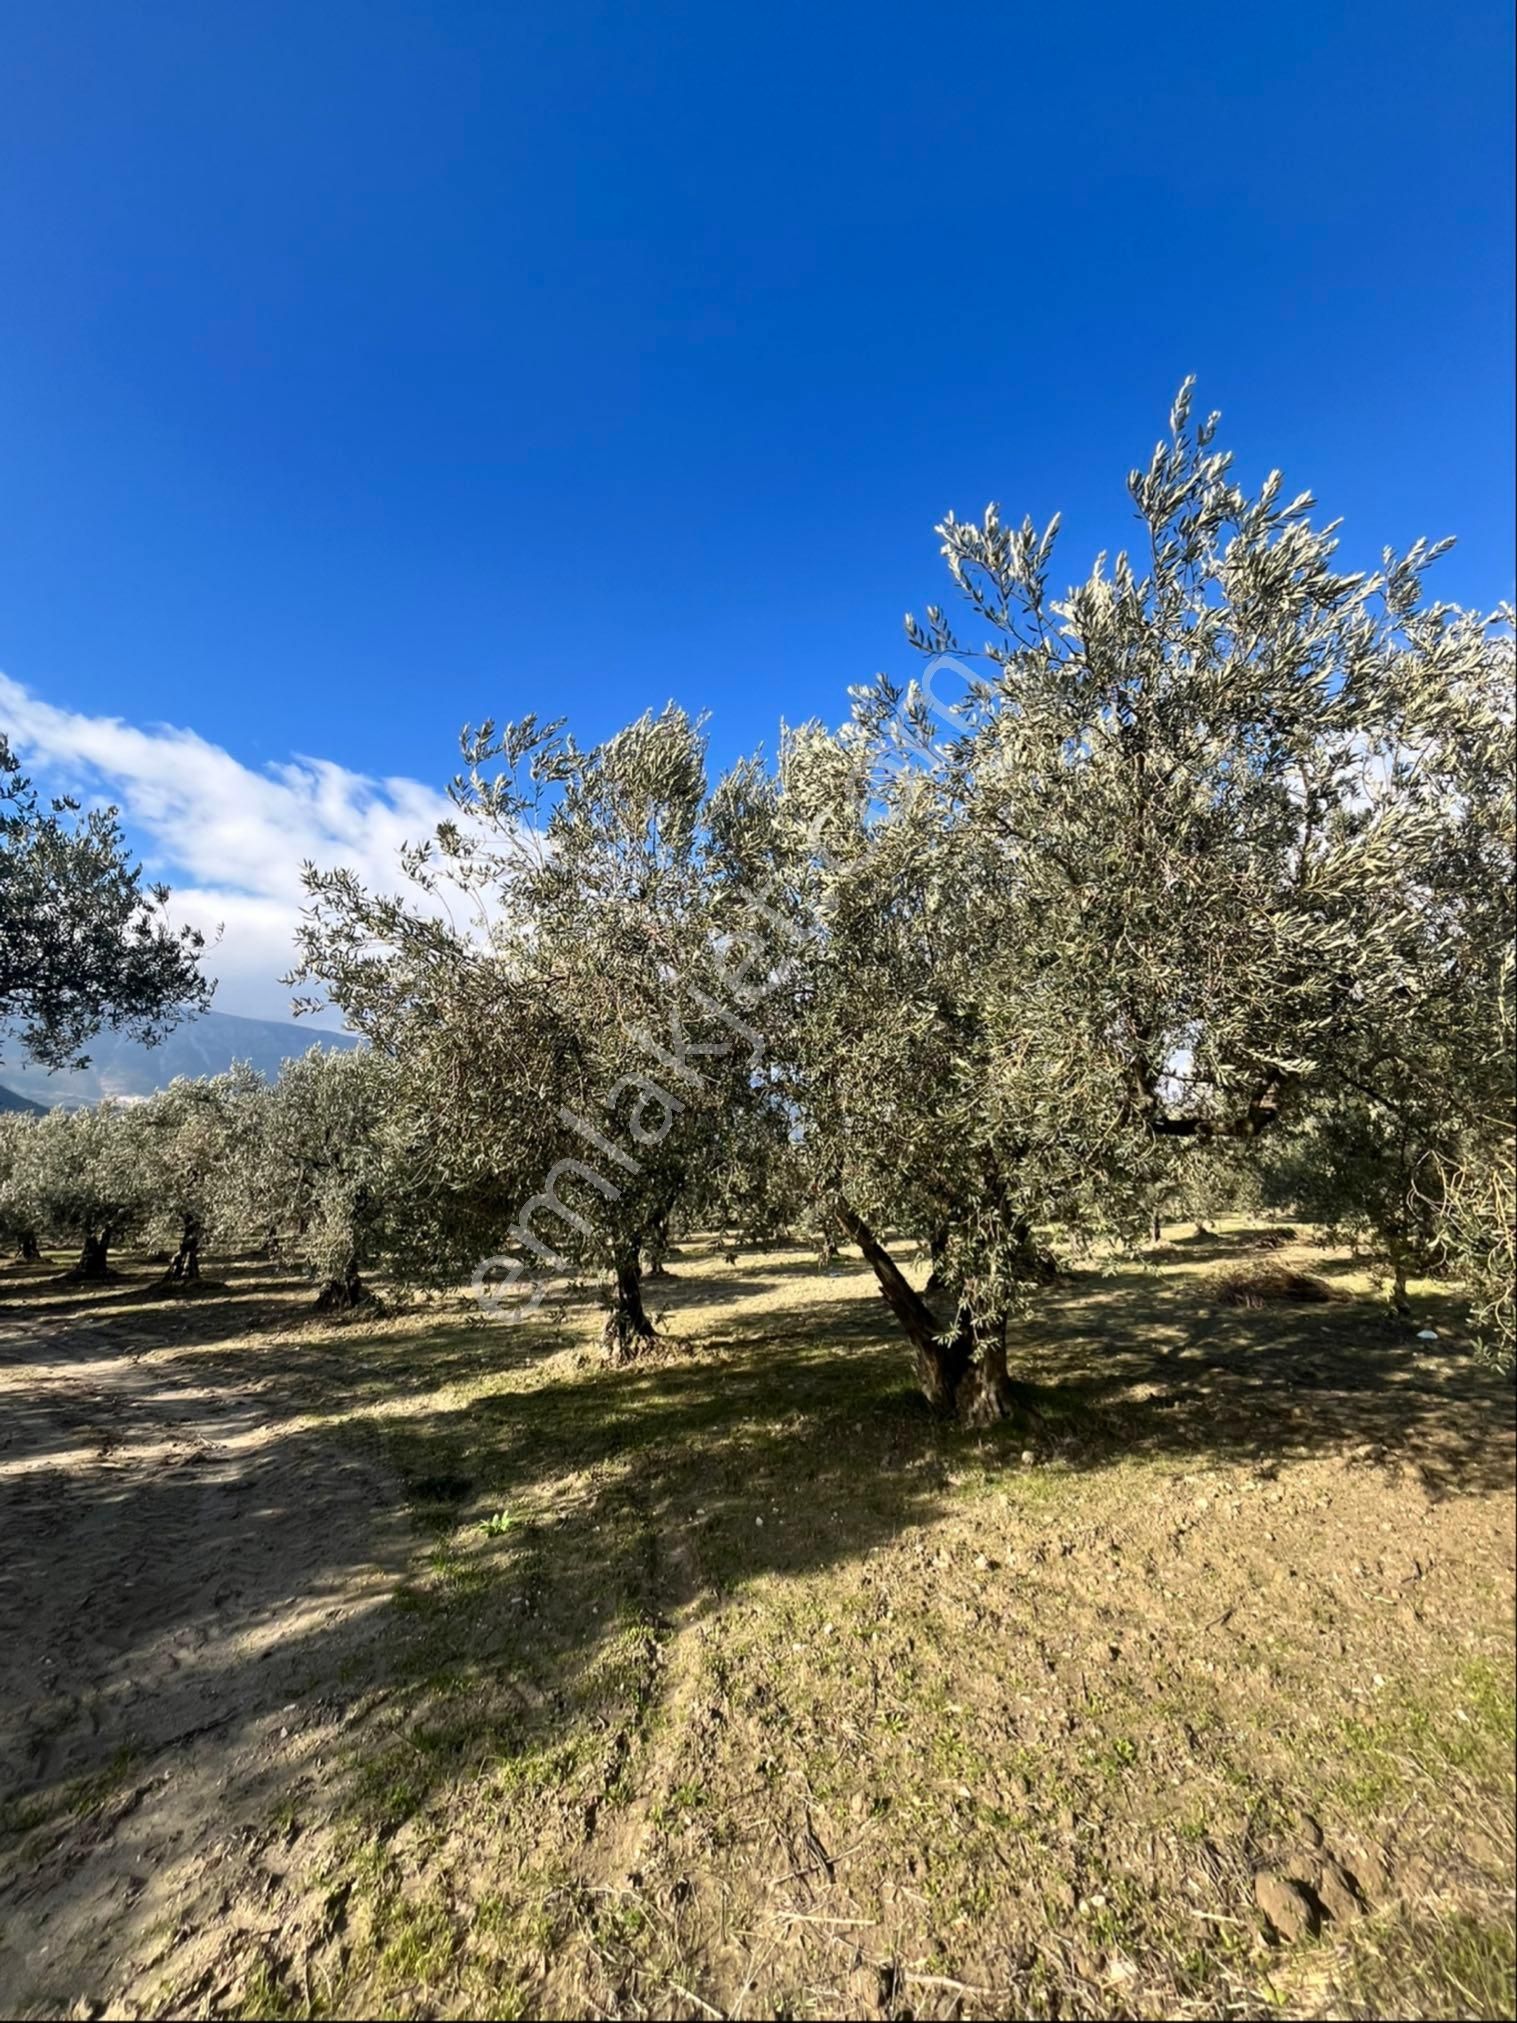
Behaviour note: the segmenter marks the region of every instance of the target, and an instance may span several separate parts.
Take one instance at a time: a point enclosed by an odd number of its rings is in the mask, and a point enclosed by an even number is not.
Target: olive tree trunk
[[[928,1297],[945,1291],[947,1282],[944,1267],[949,1231],[946,1226],[940,1226],[931,1232],[929,1239],[930,1270],[924,1289]]]
[[[374,1297],[361,1278],[356,1256],[350,1256],[341,1271],[326,1282],[318,1294],[315,1304],[315,1312],[347,1312],[367,1303]]]
[[[618,1250],[613,1261],[613,1281],[610,1307],[602,1337],[603,1348],[613,1361],[633,1360],[640,1350],[656,1340],[656,1331],[645,1309],[642,1294],[642,1270],[639,1245],[635,1242]]]
[[[656,1218],[641,1247],[643,1262],[643,1278],[650,1280],[662,1280],[674,1278],[674,1274],[668,1270],[666,1260],[670,1244],[669,1214],[665,1211]]]
[[[1028,1426],[1042,1423],[1032,1388],[1013,1379],[1008,1372],[1006,1340],[1007,1316],[1003,1314],[976,1318],[961,1309],[957,1331],[969,1343],[970,1359],[955,1394],[955,1414],[966,1425],[986,1426],[1005,1419]]]
[[[1391,1258],[1393,1279],[1392,1288],[1392,1308],[1397,1316],[1404,1319],[1410,1317],[1411,1309],[1408,1290],[1409,1265],[1406,1253],[1398,1246],[1392,1245]]]
[[[169,1265],[168,1275],[171,1280],[183,1282],[198,1281],[200,1276],[199,1251],[201,1236],[201,1225],[198,1217],[187,1214],[183,1220],[180,1244]]]
[[[977,1317],[961,1305],[950,1328],[945,1328],[924,1295],[915,1290],[870,1227],[842,1200],[837,1201],[837,1216],[874,1271],[882,1294],[913,1349],[918,1385],[932,1410],[970,1425],[986,1425],[1003,1418],[1037,1417],[1027,1389],[1014,1383],[1006,1370],[1006,1315]]]
[[[85,1234],[79,1259],[69,1276],[82,1281],[104,1282],[113,1276],[109,1263],[109,1250],[113,1233],[109,1227]]]

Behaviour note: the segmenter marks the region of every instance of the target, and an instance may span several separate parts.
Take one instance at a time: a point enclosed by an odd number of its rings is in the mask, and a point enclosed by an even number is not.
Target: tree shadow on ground
[[[753,1277],[717,1282],[700,1279],[687,1271],[677,1276],[644,1279],[643,1288],[644,1301],[648,1308],[671,1312],[682,1312],[713,1304],[724,1304],[730,1297],[753,1297],[771,1290],[774,1282],[768,1278]]]
[[[342,1356],[350,1342],[401,1326],[422,1327],[457,1351],[452,1369],[429,1364],[428,1382],[476,1374],[486,1354],[479,1306],[463,1295],[424,1295],[380,1285],[381,1302],[334,1314],[316,1310],[316,1285],[305,1275],[273,1262],[209,1259],[205,1292],[189,1297],[166,1284],[163,1273],[126,1266],[122,1281],[96,1288],[64,1283],[54,1274],[21,1288],[21,1299],[0,1298],[0,1366],[17,1359],[16,1341],[105,1329],[116,1352],[134,1356],[168,1347],[195,1351],[259,1338],[258,1371],[263,1376],[325,1374],[325,1358]],[[584,1299],[557,1288],[533,1325],[487,1330],[493,1359],[511,1363],[556,1352],[555,1329],[582,1312]],[[402,1380],[394,1370],[381,1380],[391,1387]]]
[[[1143,1245],[1145,1253],[1179,1263],[1192,1263],[1223,1259],[1234,1260],[1256,1253],[1266,1254],[1291,1242],[1311,1241],[1300,1237],[1293,1225],[1260,1222],[1248,1225],[1235,1224],[1224,1230],[1192,1227],[1187,1234],[1163,1234],[1157,1242]]]
[[[163,1267],[144,1269],[133,1259],[113,1268],[113,1277],[103,1286],[81,1282],[55,1270],[21,1279],[0,1278],[0,1326],[23,1319],[50,1321],[105,1321],[138,1313],[150,1329],[172,1332],[193,1313],[198,1338],[224,1339],[253,1327],[285,1324],[311,1305],[315,1292],[310,1280],[284,1266],[223,1266],[222,1260],[206,1261],[205,1292],[187,1299],[171,1291]]]
[[[108,1764],[124,1746],[157,1752],[191,1713],[248,1726],[291,1690],[351,1702],[380,1674],[391,1697],[386,1728],[352,1770],[354,1816],[383,1837],[425,1808],[442,1786],[485,1767],[539,1762],[573,1735],[615,1727],[629,1692],[624,1651],[655,1648],[671,1622],[696,1620],[757,1579],[806,1575],[860,1557],[944,1509],[954,1469],[1015,1467],[1027,1440],[1071,1471],[1095,1471],[1139,1456],[1182,1463],[1306,1459],[1368,1449],[1414,1463],[1434,1495],[1494,1486],[1510,1474],[1511,1389],[1452,1347],[1407,1342],[1367,1303],[1235,1311],[1212,1305],[1203,1281],[1140,1276],[1070,1281],[1041,1297],[1013,1332],[1012,1367],[1041,1386],[1042,1425],[972,1434],[931,1419],[910,1381],[909,1362],[878,1301],[858,1274],[797,1314],[740,1297],[691,1349],[614,1371],[546,1326],[355,1329],[339,1341],[199,1345],[184,1357],[196,1385],[258,1418],[264,1437],[248,1455],[144,1470],[109,1462],[47,1474],[43,1413],[4,1452],[10,1462],[34,1439],[45,1465],[12,1485],[6,1614],[25,1627],[42,1592],[91,1628],[69,1691],[39,1688],[24,1634],[9,1650],[24,1745],[16,1792],[37,1797]],[[351,1624],[329,1635],[319,1613],[374,1557],[362,1496],[379,1522],[404,1505],[417,1531],[412,1574],[375,1618],[383,1653],[355,1665]],[[176,1644],[193,1651],[192,1682],[167,1685],[148,1708],[131,1683],[150,1674],[149,1654]],[[283,1653],[274,1671],[250,1683],[249,1633]],[[219,1628],[231,1593],[242,1634],[239,1657]],[[82,1379],[102,1348],[82,1335],[77,1358]],[[129,1559],[137,1570],[130,1594],[111,1573]],[[350,1468],[366,1470],[355,1514]],[[633,1697],[657,1693],[656,1663]]]

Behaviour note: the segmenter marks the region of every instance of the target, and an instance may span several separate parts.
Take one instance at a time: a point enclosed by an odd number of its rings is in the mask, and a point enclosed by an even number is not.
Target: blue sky
[[[218,869],[138,773],[113,767],[103,718],[188,731],[253,775],[306,754],[334,770],[293,776],[306,811],[336,793],[346,818],[376,801],[351,775],[441,783],[465,718],[568,711],[588,738],[671,696],[709,710],[718,758],[772,740],[777,719],[840,715],[847,684],[910,667],[899,617],[942,593],[933,524],[947,510],[1064,511],[1066,581],[1125,536],[1123,475],[1152,445],[1182,374],[1195,371],[1250,479],[1275,462],[1344,518],[1355,562],[1424,533],[1462,536],[1438,577],[1442,594],[1486,605],[1512,592],[1512,31],[1505,3],[1224,8],[835,6],[361,4],[92,6],[10,0],[0,67],[0,437],[0,654],[12,727],[45,777],[81,769],[120,797],[154,861],[214,893]]]

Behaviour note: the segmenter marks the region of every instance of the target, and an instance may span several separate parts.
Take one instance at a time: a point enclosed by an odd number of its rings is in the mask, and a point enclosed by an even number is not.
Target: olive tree
[[[792,1147],[828,1217],[859,1244],[915,1351],[919,1381],[934,1406],[977,1418],[1007,1410],[1016,1400],[994,1321],[967,1300],[952,1254],[962,1249],[965,1215],[999,1199],[1007,1211],[1008,1257],[1020,1277],[1046,1277],[1050,1263],[1028,1216],[1000,1194],[999,1152],[982,1101],[987,1035],[975,1001],[977,956],[970,885],[978,874],[960,849],[962,839],[926,771],[883,764],[866,726],[857,719],[835,735],[812,725],[786,735],[768,796],[749,790],[744,811],[750,879],[765,903],[754,911],[768,983],[751,1015],[767,1032],[793,1121]],[[880,1233],[888,1226],[933,1260],[927,1292],[917,1290]]]
[[[204,939],[196,930],[173,928],[166,919],[167,889],[143,884],[141,870],[130,861],[114,807],[81,812],[77,801],[63,797],[44,804],[23,772],[7,740],[0,735],[0,1034],[15,1029],[27,1054],[47,1068],[80,1064],[87,1041],[105,1024],[150,1043],[209,1002],[212,987],[198,969]]]
[[[23,1186],[27,1162],[27,1135],[35,1129],[36,1117],[31,1112],[0,1112],[0,1241],[13,1246],[22,1262],[34,1262],[39,1254],[36,1209]]]
[[[83,1281],[104,1281],[114,1275],[109,1261],[112,1247],[134,1233],[148,1208],[139,1116],[133,1107],[108,1101],[71,1112],[58,1108],[33,1121],[9,1146],[13,1163],[7,1190],[12,1212],[37,1233],[60,1236],[80,1244],[80,1257],[70,1276]]]
[[[317,981],[393,1067],[406,1113],[429,1122],[416,1151],[431,1257],[411,1262],[440,1274],[493,1254],[506,1278],[599,1269],[611,1282],[607,1346],[624,1355],[654,1335],[641,1293],[644,1263],[659,1256],[680,1199],[705,1167],[730,1107],[748,1095],[751,1049],[719,991],[722,952],[714,929],[704,740],[699,726],[673,706],[588,749],[537,721],[464,733],[465,770],[452,785],[458,815],[406,858],[407,889],[399,895],[369,893],[347,871],[310,872],[299,981]]]
[[[1252,1144],[1322,1087],[1404,999],[1407,945],[1423,932],[1424,899],[1407,875],[1431,816],[1395,759],[1430,729],[1451,680],[1475,677],[1489,636],[1479,622],[1422,601],[1422,575],[1441,550],[1421,543],[1371,576],[1338,570],[1336,527],[1314,528],[1310,494],[1286,500],[1278,472],[1246,494],[1213,444],[1216,417],[1192,424],[1187,386],[1149,463],[1129,477],[1139,541],[1057,600],[1047,588],[1057,526],[947,520],[938,529],[952,578],[982,637],[968,647],[936,606],[907,633],[930,663],[921,683],[876,681],[838,736],[811,730],[789,742],[775,821],[795,837],[790,890],[811,920],[791,1031],[795,1086],[821,1173],[913,1344],[928,1397],[973,1418],[1015,1406],[1003,1359],[1006,1316],[1047,1268],[1034,1232],[1052,1222],[1083,1239],[1139,1237],[1178,1155]],[[878,1233],[887,1221],[931,1242],[947,1312],[915,1293]]]
[[[253,1189],[258,1183],[259,1152],[264,1140],[264,1116],[270,1099],[268,1086],[251,1066],[240,1062],[221,1075],[201,1079],[177,1078],[141,1106],[136,1130],[144,1165],[145,1233],[172,1251],[168,1277],[186,1284],[199,1280],[202,1245],[227,1245],[245,1232],[253,1218]]]
[[[317,1310],[342,1312],[366,1303],[372,1296],[362,1274],[380,1262],[405,1184],[405,1134],[385,1061],[368,1049],[345,1051],[314,1045],[305,1055],[286,1062],[277,1081],[251,1110],[244,1152],[252,1219],[275,1232],[277,1248],[298,1260],[318,1283]]]
[[[1477,1295],[1481,1326],[1499,1353],[1511,1354],[1511,1299],[1498,1296],[1512,1252],[1511,1209],[1517,1058],[1513,993],[1517,873],[1513,659],[1509,613],[1490,621],[1435,606],[1407,614],[1407,646],[1392,674],[1404,692],[1359,818],[1376,829],[1403,896],[1390,986],[1340,1019],[1322,1061],[1310,1108],[1275,1164],[1271,1184],[1286,1198],[1367,1247],[1388,1266],[1395,1306],[1405,1312],[1408,1274],[1451,1269],[1491,1291]]]

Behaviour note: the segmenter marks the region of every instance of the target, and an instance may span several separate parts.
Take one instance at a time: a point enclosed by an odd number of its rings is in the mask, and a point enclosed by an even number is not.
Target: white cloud
[[[393,891],[399,882],[398,854],[404,843],[424,840],[451,809],[446,795],[404,776],[377,780],[324,760],[298,757],[258,772],[190,730],[167,726],[144,729],[115,718],[89,716],[50,705],[0,673],[0,726],[25,764],[49,787],[79,788],[118,803],[132,832],[151,841],[151,871],[173,885],[172,913],[209,932],[225,929],[205,967],[219,979],[215,1008],[251,1016],[289,1017],[290,992],[277,981],[293,962],[293,937],[303,899],[300,871],[306,859],[323,868],[346,865],[367,885]]]

